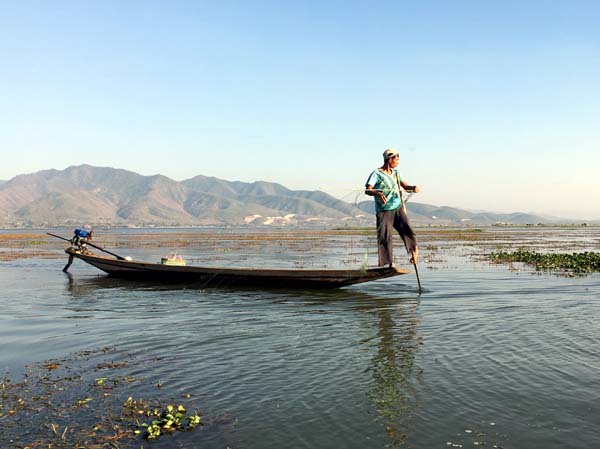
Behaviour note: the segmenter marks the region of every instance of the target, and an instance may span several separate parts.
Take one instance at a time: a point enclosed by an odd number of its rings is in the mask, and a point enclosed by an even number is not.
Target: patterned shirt
[[[376,190],[381,190],[386,199],[386,203],[384,205],[378,196],[374,196],[376,212],[387,210],[394,210],[402,206],[402,198],[400,192],[399,183],[403,181],[397,169],[392,169],[391,176],[379,169],[377,169],[371,173],[365,185],[366,186],[371,185]]]

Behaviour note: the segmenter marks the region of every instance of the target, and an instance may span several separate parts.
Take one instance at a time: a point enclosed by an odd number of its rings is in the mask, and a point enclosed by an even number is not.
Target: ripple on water
[[[70,278],[56,272],[55,262],[42,261],[29,271],[3,267],[0,273],[3,288],[0,293],[5,313],[0,316],[0,339],[10,345],[0,347],[3,368],[22,369],[24,363],[62,356],[78,350],[114,346],[136,358],[126,372],[146,378],[152,387],[145,393],[177,398],[190,393],[194,404],[208,416],[223,416],[227,424],[203,441],[203,447],[344,447],[353,448],[394,446],[419,447],[446,447],[447,442],[472,446],[475,441],[507,447],[596,447],[600,443],[594,419],[600,415],[598,385],[600,343],[597,323],[600,316],[600,284],[598,275],[582,279],[512,273],[503,267],[459,265],[449,270],[421,270],[421,280],[427,292],[419,297],[413,274],[336,291],[275,291],[256,289],[203,289],[152,286],[99,277],[81,269]]]

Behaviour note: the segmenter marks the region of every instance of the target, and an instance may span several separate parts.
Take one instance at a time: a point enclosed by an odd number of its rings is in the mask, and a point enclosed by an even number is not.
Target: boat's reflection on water
[[[175,283],[155,282],[147,280],[130,280],[107,275],[75,276],[68,272],[65,275],[67,282],[66,287],[68,292],[75,297],[83,297],[92,295],[98,291],[119,289],[135,291],[139,290],[160,291],[199,289],[203,288],[202,284],[186,283]]]
[[[365,299],[379,300],[384,299],[402,299],[408,297],[414,297],[414,288],[401,284],[394,283],[391,289],[390,284],[384,281],[375,281],[364,285],[327,289],[310,289],[229,285],[225,282],[216,285],[211,281],[210,285],[202,281],[176,281],[128,279],[103,274],[93,275],[73,275],[67,271],[65,275],[67,281],[66,288],[71,295],[76,297],[90,295],[99,290],[112,289],[121,289],[135,291],[143,290],[152,291],[181,291],[185,290],[243,292],[277,292],[279,297],[300,298],[307,300],[345,300],[352,299],[356,300]]]
[[[225,286],[207,288],[198,283],[170,283],[128,280],[105,275],[85,276],[73,276],[67,273],[67,290],[73,297],[90,299],[101,293],[114,290],[165,292],[173,293],[188,291],[197,292],[199,297],[211,296],[211,292],[218,292],[219,300],[225,297],[251,299],[258,301],[267,301],[274,304],[295,302],[304,305],[325,305],[343,301],[348,305],[349,310],[369,316],[367,333],[370,337],[358,342],[359,346],[366,347],[373,355],[365,369],[371,373],[371,385],[366,392],[376,414],[375,419],[381,423],[386,435],[387,447],[398,447],[406,443],[411,431],[410,420],[415,414],[416,399],[412,386],[419,374],[419,369],[415,367],[415,356],[422,341],[418,333],[419,320],[417,314],[420,298],[414,286],[396,282],[382,281],[339,289],[311,290]],[[178,300],[176,294],[172,300]]]

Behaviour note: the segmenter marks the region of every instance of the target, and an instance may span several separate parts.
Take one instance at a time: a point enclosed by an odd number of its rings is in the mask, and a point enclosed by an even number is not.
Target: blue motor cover
[[[78,237],[82,238],[86,238],[90,237],[90,232],[86,231],[88,230],[80,229],[75,229],[74,234]]]

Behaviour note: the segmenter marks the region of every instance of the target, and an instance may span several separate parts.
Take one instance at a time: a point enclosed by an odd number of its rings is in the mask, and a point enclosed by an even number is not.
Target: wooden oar
[[[115,257],[119,260],[126,260],[126,258],[118,255],[99,246],[91,243],[89,242],[85,242],[85,244],[104,252],[111,255]],[[47,232],[48,235],[61,239],[66,241],[71,242],[71,240],[51,233]]]
[[[416,261],[413,261],[414,266],[417,279],[418,283],[419,291],[420,295],[422,293],[422,289],[419,276],[417,265]]]

